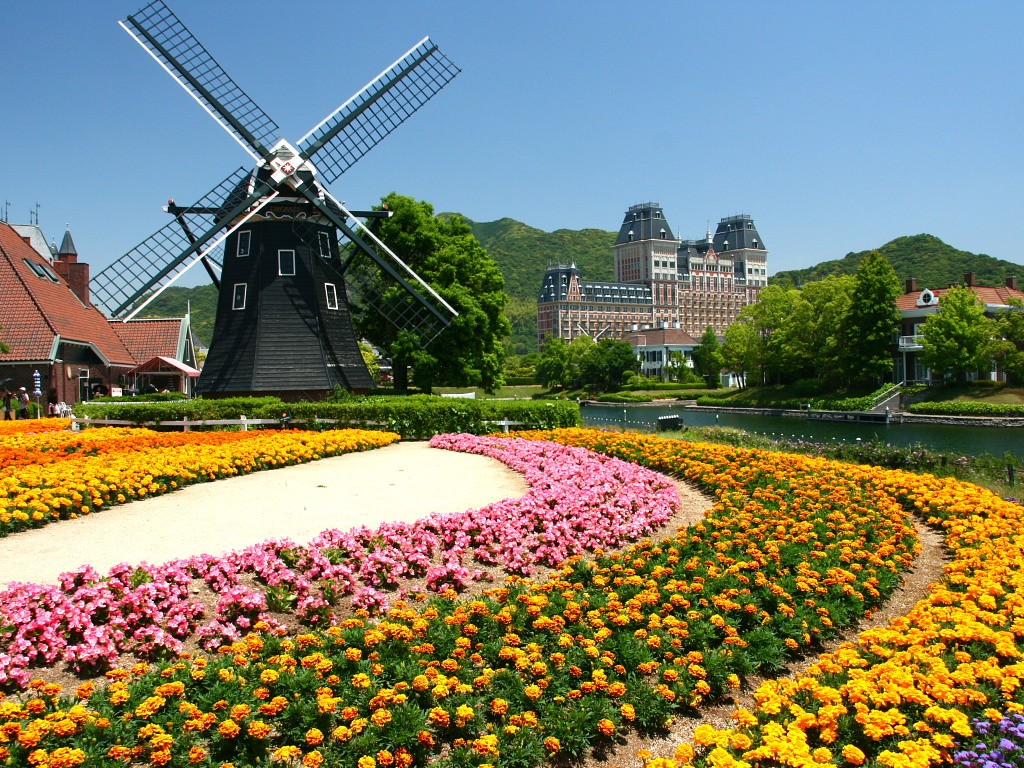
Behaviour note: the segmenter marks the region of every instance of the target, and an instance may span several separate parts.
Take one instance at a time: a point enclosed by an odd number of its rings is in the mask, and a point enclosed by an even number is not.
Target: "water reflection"
[[[975,455],[986,453],[1000,456],[1007,452],[1024,457],[1024,429],[1017,427],[980,427],[922,424],[889,424],[816,421],[801,417],[766,416],[686,410],[681,404],[630,406],[603,404],[584,404],[580,409],[586,426],[616,425],[640,431],[654,431],[661,416],[679,416],[684,427],[715,426],[732,427],[780,438],[818,442],[852,442],[856,440],[869,440],[901,446],[920,445],[938,451]]]

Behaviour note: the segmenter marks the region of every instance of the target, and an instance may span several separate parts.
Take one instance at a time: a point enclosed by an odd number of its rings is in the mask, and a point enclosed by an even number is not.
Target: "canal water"
[[[683,427],[714,426],[732,427],[777,438],[810,440],[814,442],[871,441],[900,446],[920,445],[933,450],[968,455],[992,454],[999,457],[1008,452],[1024,458],[1024,427],[980,427],[925,424],[892,423],[888,424],[818,421],[800,417],[768,416],[700,411],[688,411],[680,404],[636,405],[592,404],[581,404],[582,419],[586,426],[603,426],[614,425],[633,430],[655,431],[660,416],[679,416]]]

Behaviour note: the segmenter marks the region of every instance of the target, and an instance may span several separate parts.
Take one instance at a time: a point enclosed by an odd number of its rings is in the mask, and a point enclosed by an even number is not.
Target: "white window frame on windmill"
[[[339,306],[337,292],[335,284],[331,283],[325,283],[325,293],[327,309],[330,310],[338,310]]]
[[[291,249],[280,249],[278,252],[278,261],[279,263],[278,276],[294,276],[296,273],[296,264],[295,251]]]
[[[247,283],[235,283],[233,287],[233,291],[232,310],[244,310],[245,308],[247,295]]]
[[[250,255],[251,243],[251,230],[243,230],[238,233],[238,236],[236,254],[237,257],[247,257]]]
[[[321,231],[318,233],[319,251],[321,258],[328,260],[331,258],[330,236],[328,232]]]

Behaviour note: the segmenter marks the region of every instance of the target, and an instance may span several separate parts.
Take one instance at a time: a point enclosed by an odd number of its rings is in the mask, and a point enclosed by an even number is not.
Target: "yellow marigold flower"
[[[218,732],[221,737],[230,739],[234,738],[239,734],[241,730],[237,723],[230,719],[222,721],[218,727]]]
[[[557,753],[561,747],[559,739],[555,737],[547,737],[544,742],[544,745],[547,750],[552,753]]]
[[[312,746],[316,746],[322,743],[324,739],[324,734],[319,728],[312,728],[306,731],[305,737],[306,743]]]
[[[864,752],[854,745],[847,744],[842,748],[841,753],[846,762],[852,765],[858,766],[863,764],[866,760],[866,756]]]
[[[491,710],[494,714],[503,715],[507,713],[509,708],[509,702],[501,698],[494,698],[491,703]]]
[[[298,746],[292,745],[284,745],[274,750],[271,756],[271,760],[282,762],[288,762],[302,757],[302,751]]]
[[[695,752],[692,745],[688,743],[682,743],[676,747],[674,754],[674,758],[684,764],[690,764],[694,758]]]
[[[303,756],[302,761],[304,768],[320,768],[324,762],[324,756],[319,750],[314,750]]]
[[[597,722],[597,728],[600,733],[605,736],[611,736],[615,731],[615,723],[606,718],[603,718]]]
[[[358,768],[376,768],[376,760],[370,756],[365,755],[360,757],[357,763]]]

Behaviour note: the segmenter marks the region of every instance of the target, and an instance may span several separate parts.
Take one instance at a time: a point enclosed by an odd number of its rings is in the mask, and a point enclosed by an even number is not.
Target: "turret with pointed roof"
[[[86,305],[91,305],[89,288],[90,274],[89,264],[78,261],[78,253],[68,226],[65,232],[64,236],[53,263],[54,270],[61,276],[66,279],[75,295]]]

